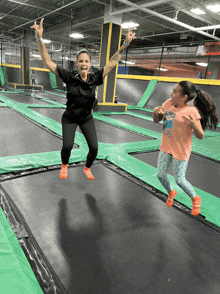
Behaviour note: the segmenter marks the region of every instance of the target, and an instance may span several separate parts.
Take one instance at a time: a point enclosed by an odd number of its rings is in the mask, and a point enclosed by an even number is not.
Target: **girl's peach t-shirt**
[[[191,153],[192,141],[192,129],[185,121],[183,116],[187,116],[191,115],[193,117],[197,120],[201,119],[198,111],[196,107],[191,106],[187,103],[185,107],[181,108],[177,108],[171,104],[171,99],[167,99],[162,105],[164,112],[163,121],[162,140],[160,148],[161,151],[171,154],[175,159],[181,160],[188,161]]]

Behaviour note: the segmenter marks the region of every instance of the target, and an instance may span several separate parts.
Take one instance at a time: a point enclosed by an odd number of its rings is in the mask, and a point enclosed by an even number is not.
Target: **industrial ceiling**
[[[121,20],[121,24],[133,21],[139,25],[134,29],[136,36],[129,48],[127,59],[133,61],[136,66],[148,68],[153,68],[158,65],[158,60],[160,57],[163,46],[164,50],[163,62],[168,64],[172,63],[181,62],[189,65],[198,60],[203,61],[204,57],[195,55],[199,45],[203,45],[208,42],[220,42],[220,15],[217,9],[213,11],[207,6],[212,6],[220,3],[220,2],[213,0],[204,1],[200,0],[186,0],[182,1],[174,0],[147,0],[143,1],[133,0],[56,0],[0,0],[0,40],[5,50],[8,48],[13,52],[13,46],[27,41],[33,52],[37,51],[37,45],[34,39],[34,33],[30,27],[34,21],[39,22],[41,18],[44,18],[44,33],[43,37],[52,41],[48,46],[48,51],[58,54],[69,54],[73,56],[81,47],[89,49],[94,56],[94,59],[98,59],[101,39],[101,30],[107,14],[112,19],[116,18]],[[72,33],[79,33],[84,35],[83,39],[74,39],[69,36]],[[204,14],[198,14],[190,10],[197,8]],[[125,37],[126,29],[122,29],[122,41]],[[125,54],[121,59],[125,58]]]

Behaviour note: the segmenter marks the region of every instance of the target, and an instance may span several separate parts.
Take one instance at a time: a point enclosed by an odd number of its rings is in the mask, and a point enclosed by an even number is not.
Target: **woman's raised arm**
[[[111,58],[107,64],[105,66],[103,72],[103,78],[114,68],[119,61],[121,57],[120,52],[124,50],[131,42],[134,38],[135,37],[135,33],[132,33],[132,31],[130,31],[130,28],[128,28],[125,41],[124,42],[122,46],[116,52]]]
[[[57,70],[57,65],[52,61],[48,53],[42,38],[43,32],[43,22],[44,18],[42,18],[39,25],[36,24],[36,21],[35,21],[33,26],[30,27],[35,30],[35,36],[38,43],[39,51],[43,62],[46,67],[53,73],[57,75],[58,74],[56,68]]]

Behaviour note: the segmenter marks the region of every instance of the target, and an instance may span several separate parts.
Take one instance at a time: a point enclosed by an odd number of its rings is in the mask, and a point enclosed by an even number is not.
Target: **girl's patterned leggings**
[[[182,189],[190,198],[195,198],[196,194],[191,184],[185,179],[185,175],[188,163],[188,161],[178,160],[173,158],[170,154],[160,151],[158,159],[157,174],[157,176],[163,186],[167,191],[168,192],[172,191],[173,189],[167,176],[168,169],[172,161],[173,165],[173,169],[176,182]]]

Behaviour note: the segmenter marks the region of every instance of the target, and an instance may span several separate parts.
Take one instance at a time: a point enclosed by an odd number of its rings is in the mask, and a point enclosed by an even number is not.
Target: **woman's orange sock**
[[[83,171],[85,175],[86,175],[89,180],[94,180],[95,179],[90,170],[90,168],[88,168],[85,166]]]
[[[68,175],[67,168],[68,170],[68,164],[62,164],[60,174],[60,178],[62,179],[66,179]]]

